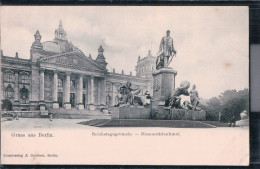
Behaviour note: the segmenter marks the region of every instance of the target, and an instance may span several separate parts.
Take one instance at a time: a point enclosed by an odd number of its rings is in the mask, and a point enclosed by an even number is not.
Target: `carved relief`
[[[104,71],[103,69],[97,68],[99,67],[93,64],[95,63],[92,63],[86,59],[79,57],[81,56],[75,55],[71,55],[67,54],[69,55],[57,56],[53,58],[47,58],[42,60],[42,62],[47,63],[55,64],[59,66],[61,66],[73,68],[85,70],[96,71]]]

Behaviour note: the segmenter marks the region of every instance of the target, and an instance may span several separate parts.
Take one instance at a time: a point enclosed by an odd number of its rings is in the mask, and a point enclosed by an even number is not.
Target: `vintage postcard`
[[[184,6],[27,6],[1,6],[1,164],[83,164],[106,165],[238,165],[244,166],[249,165],[249,20],[249,7],[237,6]]]

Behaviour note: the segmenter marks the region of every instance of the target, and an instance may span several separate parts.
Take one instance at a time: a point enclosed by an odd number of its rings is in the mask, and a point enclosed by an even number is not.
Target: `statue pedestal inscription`
[[[165,106],[165,101],[171,96],[173,91],[175,88],[175,76],[177,75],[177,71],[173,70],[172,68],[166,67],[167,68],[162,68],[158,70],[153,73],[153,91],[152,110],[152,117],[154,117],[154,115],[156,112],[158,108],[158,106]]]

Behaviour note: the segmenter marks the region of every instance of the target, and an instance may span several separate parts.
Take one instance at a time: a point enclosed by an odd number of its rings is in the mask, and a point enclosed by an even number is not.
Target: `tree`
[[[218,120],[218,116],[220,111],[221,111],[221,105],[220,100],[216,97],[214,97],[210,99],[209,100],[207,103],[207,120]]]
[[[245,110],[248,112],[249,110],[249,90],[247,89],[243,89],[245,90],[235,91],[236,92],[230,91],[225,91],[220,98],[222,102],[222,120],[226,122],[230,121],[231,117],[234,116],[235,116],[238,121],[240,118],[240,113]]]
[[[246,89],[238,91],[234,90],[227,90],[222,93],[217,97],[210,98],[206,105],[200,105],[201,108],[207,112],[207,120],[218,120],[219,118],[219,112],[221,112],[221,121],[225,122],[229,122],[232,116],[235,116],[238,121],[240,118],[240,113],[245,110],[248,112],[249,110],[249,90],[247,89]]]

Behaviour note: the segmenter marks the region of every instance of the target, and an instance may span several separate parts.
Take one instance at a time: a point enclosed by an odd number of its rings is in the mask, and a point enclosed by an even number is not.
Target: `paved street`
[[[228,127],[227,123],[214,122],[214,123],[206,121],[188,121],[174,120],[176,121],[168,120],[123,120],[125,119],[118,120],[114,119],[114,120],[95,119],[97,120],[85,119],[54,119],[51,121],[47,118],[20,118],[19,120],[13,119],[15,120],[10,120],[2,119],[2,124],[1,122],[2,129],[22,129],[20,130],[27,129],[47,129],[70,128],[68,129],[77,128],[82,128],[105,127],[152,127],[175,128],[211,128]]]
[[[93,128],[90,126],[76,124],[80,122],[90,120],[88,119],[53,119],[53,121],[51,121],[47,118],[20,118],[19,120],[15,120],[15,119],[11,121],[2,119],[1,121],[1,125],[2,129],[22,129],[20,130],[27,129],[34,129],[32,128],[38,129],[42,128],[43,129],[49,129],[56,128],[54,129],[61,128]]]

